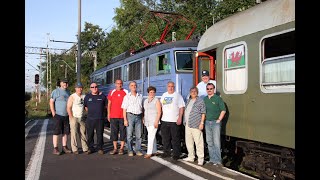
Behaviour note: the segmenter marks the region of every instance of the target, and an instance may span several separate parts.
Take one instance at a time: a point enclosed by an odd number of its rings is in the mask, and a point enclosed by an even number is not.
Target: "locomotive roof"
[[[295,0],[269,0],[250,8],[246,10],[235,14],[220,21],[213,25],[204,33],[199,42],[197,50],[201,52],[204,52],[211,49],[214,45],[247,35],[256,32],[290,22],[295,21]]]
[[[129,57],[119,61],[113,63],[105,66],[100,69],[99,69],[92,73],[92,75],[97,74],[98,74],[104,71],[108,68],[113,68],[113,66],[117,66],[120,62],[120,64],[126,63],[123,61],[127,61],[126,62],[141,58],[161,51],[164,50],[173,48],[178,47],[197,47],[198,43],[198,41],[196,40],[178,40],[180,41],[170,42],[166,43],[157,45],[146,50],[133,55]]]

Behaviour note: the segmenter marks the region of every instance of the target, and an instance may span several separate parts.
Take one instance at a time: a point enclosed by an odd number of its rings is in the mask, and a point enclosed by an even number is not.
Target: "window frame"
[[[142,61],[143,60],[139,59],[137,60],[136,60],[127,64],[128,66],[128,80],[131,81],[136,81],[141,79],[141,76],[142,72],[141,74]],[[138,77],[138,79],[134,79],[133,77],[130,77],[130,70],[131,72],[130,64],[132,67],[134,63],[135,65],[135,63],[139,63],[139,70],[137,72],[133,72],[136,73],[133,75]],[[136,75],[138,72],[138,76]]]
[[[295,91],[295,85],[294,88],[284,87],[281,88],[281,87],[274,89],[269,89],[265,88],[263,81],[263,75],[264,77],[263,70],[263,65],[265,62],[272,61],[276,61],[283,58],[288,57],[295,56],[295,54],[296,53],[279,56],[268,58],[264,58],[264,46],[263,41],[268,38],[291,32],[295,31],[295,28],[291,28],[286,30],[280,31],[266,35],[261,38],[259,42],[259,82],[260,90],[264,93],[294,93]]]
[[[171,63],[170,51],[167,51],[156,55],[156,76],[158,75],[162,75],[171,74],[172,67],[170,61]],[[159,70],[159,58],[160,56],[164,56],[164,58],[168,58],[167,59],[169,63],[168,63],[170,66],[170,71],[168,72],[165,71],[165,69],[161,70]]]
[[[193,55],[194,57],[194,54],[195,50],[178,50],[174,51],[174,63],[176,72],[186,72],[190,73],[193,72],[194,69],[193,64],[194,59],[190,60],[192,61],[192,70],[178,70],[177,65],[178,64],[177,57],[177,53],[181,52],[183,53],[190,52],[192,57]],[[194,58],[193,56],[192,58]]]
[[[225,94],[243,94],[247,91],[248,87],[248,66],[249,68],[248,59],[248,47],[246,42],[244,41],[241,41],[234,43],[224,46],[222,53],[222,84],[223,90]],[[225,77],[226,71],[226,69],[230,70],[239,68],[240,67],[230,68],[225,68],[226,56],[226,50],[231,48],[233,47],[240,46],[242,45],[244,46],[245,60],[245,66],[242,68],[245,68],[245,80],[244,84],[245,88],[242,90],[236,90],[234,91],[226,90],[225,85],[225,81],[226,75]]]

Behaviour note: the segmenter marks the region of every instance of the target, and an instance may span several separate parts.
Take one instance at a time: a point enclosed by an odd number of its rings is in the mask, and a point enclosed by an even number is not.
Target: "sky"
[[[97,25],[105,31],[108,32],[116,25],[112,19],[114,16],[115,8],[120,7],[120,3],[119,0],[25,0],[25,46],[32,47],[47,47],[47,43],[49,48],[68,49],[74,44],[66,43],[53,42],[49,40],[62,41],[77,42],[78,26],[79,12],[78,14],[79,6],[79,1],[81,1],[81,31],[83,31],[85,22],[91,23]],[[40,63],[40,55],[25,53],[25,91],[32,92],[35,90],[34,75],[40,72],[35,70]]]

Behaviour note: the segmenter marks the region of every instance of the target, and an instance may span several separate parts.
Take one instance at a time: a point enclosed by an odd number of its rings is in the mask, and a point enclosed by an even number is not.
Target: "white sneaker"
[[[204,161],[202,160],[198,160],[198,165],[201,165],[201,167],[204,163]]]
[[[189,162],[194,162],[194,159],[192,159],[188,157],[187,157],[182,160]]]

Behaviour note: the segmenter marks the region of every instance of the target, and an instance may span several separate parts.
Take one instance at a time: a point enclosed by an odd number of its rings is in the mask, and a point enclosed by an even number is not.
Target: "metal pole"
[[[50,95],[52,91],[52,78],[51,71],[52,73],[51,68],[52,70],[51,65],[51,55],[49,52],[49,56],[50,68],[50,86],[49,87],[50,91]]]
[[[41,79],[42,75],[42,70],[41,66],[42,68],[41,63],[42,49],[41,47],[40,52],[40,61],[39,76],[39,104],[41,101],[41,80],[42,78]]]
[[[79,7],[78,8],[78,51],[77,66],[77,82],[80,83],[81,81],[80,66],[81,68],[81,44],[80,40],[81,32],[81,0],[78,0]]]
[[[47,100],[49,100],[49,94],[48,81],[49,77],[48,79],[49,71],[48,73],[49,69],[48,65],[49,63],[49,56],[48,52],[49,54],[48,49],[48,45],[49,37],[49,33],[47,33],[47,37],[48,35],[47,39],[47,43],[46,56],[47,63],[46,64],[46,74],[47,78],[46,76],[47,84],[47,89],[46,87],[47,93]]]

